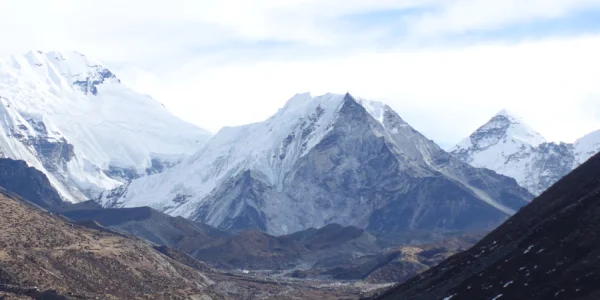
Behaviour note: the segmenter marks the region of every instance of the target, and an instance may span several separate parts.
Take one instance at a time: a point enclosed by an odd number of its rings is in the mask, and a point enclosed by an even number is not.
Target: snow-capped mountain
[[[469,136],[451,150],[452,154],[461,160],[476,167],[487,168],[516,179],[518,183],[536,195],[540,194],[560,179],[600,150],[600,131],[592,133],[579,140],[574,144],[548,142],[541,135],[524,123],[522,119],[518,117],[513,113],[503,110]]]
[[[600,151],[600,130],[592,132],[579,139],[573,144],[575,157],[575,161],[576,165],[574,167],[584,163],[586,161],[591,157]]]
[[[331,223],[381,230],[424,229],[482,229],[496,225],[528,201],[532,196],[512,179],[485,169],[473,168],[450,155],[412,128],[389,107],[380,103],[357,99],[349,95],[327,95],[313,97],[309,94],[298,94],[287,102],[274,116],[262,122],[236,127],[224,128],[209,140],[204,148],[178,165],[162,173],[137,179],[126,185],[102,195],[99,200],[106,207],[150,206],[173,215],[182,216],[218,227],[240,229],[257,228],[273,234],[284,234],[312,227],[318,228]]]
[[[209,133],[175,117],[161,104],[150,97],[136,93],[121,83],[113,73],[99,63],[77,52],[46,52],[34,51],[21,56],[12,56],[0,59],[0,156],[23,160],[47,175],[52,184],[66,201],[76,201],[95,197],[102,191],[114,188],[126,181],[144,174],[158,172],[201,148],[209,137]]]

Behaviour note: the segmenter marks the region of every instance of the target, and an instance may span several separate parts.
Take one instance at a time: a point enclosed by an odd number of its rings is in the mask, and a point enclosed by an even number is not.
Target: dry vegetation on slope
[[[285,278],[276,279],[258,275],[248,275],[223,272],[208,267],[186,254],[164,247],[157,247],[160,252],[147,242],[113,232],[95,223],[87,222],[86,227],[75,224],[64,218],[35,208],[13,198],[8,194],[0,192],[0,277],[0,299],[30,299],[59,300],[82,299],[186,299],[199,300],[222,299],[358,299],[385,285],[376,285],[359,282],[347,283],[320,281],[308,281]],[[48,290],[57,290],[59,296]]]
[[[144,242],[105,232],[93,230],[70,223],[55,215],[31,208],[5,195],[0,195],[0,257],[0,284],[38,287],[42,289],[55,289],[64,294],[74,293],[84,296],[94,296],[103,299],[189,299],[193,294],[201,299],[211,281],[196,270],[175,261],[157,252]]]

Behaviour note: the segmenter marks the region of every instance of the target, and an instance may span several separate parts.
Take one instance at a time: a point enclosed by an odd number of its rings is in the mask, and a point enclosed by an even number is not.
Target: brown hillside
[[[0,193],[0,265],[0,284],[28,287],[37,287],[42,290],[53,289],[64,295],[74,294],[105,299],[184,299],[199,298],[204,295],[211,281],[197,271],[162,255],[144,242],[75,225],[57,216],[27,206],[20,202]]]

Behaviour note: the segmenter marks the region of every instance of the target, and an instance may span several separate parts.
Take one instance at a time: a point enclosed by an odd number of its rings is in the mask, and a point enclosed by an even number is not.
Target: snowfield
[[[118,78],[99,63],[77,52],[45,52],[34,51],[24,55],[0,58],[0,112],[2,116],[0,131],[0,148],[4,157],[23,160],[46,174],[65,200],[74,202],[89,199],[105,190],[115,188],[130,178],[162,170],[201,148],[210,136],[208,132],[181,120],[170,113],[162,104],[148,96],[139,94],[122,84]]]

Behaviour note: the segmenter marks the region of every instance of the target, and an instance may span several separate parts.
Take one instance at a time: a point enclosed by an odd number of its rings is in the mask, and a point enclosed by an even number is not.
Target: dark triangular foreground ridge
[[[405,300],[446,299],[458,300],[469,299],[563,299],[567,300],[588,299],[600,299],[600,246],[600,154],[597,154],[585,163],[558,182],[527,206],[469,250],[450,258],[438,266],[382,295],[379,299],[401,299]]]

